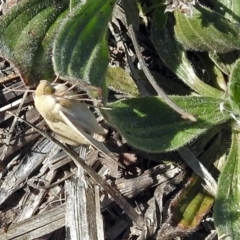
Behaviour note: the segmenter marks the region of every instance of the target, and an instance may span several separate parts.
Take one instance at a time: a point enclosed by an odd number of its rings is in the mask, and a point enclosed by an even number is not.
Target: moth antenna
[[[69,88],[65,90],[58,92],[59,93],[54,95],[58,96],[62,96],[60,95],[64,94],[69,91],[77,85],[75,84],[73,85]],[[65,85],[69,82],[65,82],[65,83],[62,84]]]
[[[65,98],[63,97],[70,99],[74,98],[75,97],[85,96],[87,94],[77,94],[65,95],[64,97],[64,93],[66,92],[63,91],[61,92],[55,93],[54,95],[58,97],[62,97]]]
[[[88,107],[99,108],[97,109],[111,110],[112,108],[101,106],[95,105],[91,105],[87,103],[85,103]]]
[[[76,100],[83,101],[94,102],[94,100],[86,98],[80,98],[78,99],[73,99]]]
[[[57,74],[56,77],[52,83],[56,83],[60,78],[59,79],[59,74]]]
[[[112,110],[112,108],[107,107],[95,106],[87,104],[85,104],[89,107],[91,107],[99,109],[108,110]]]
[[[92,99],[86,98],[74,98],[82,95],[86,95],[84,94],[82,94],[78,95],[80,94],[72,95],[63,96],[56,94],[55,95],[55,96],[60,97],[64,99],[69,100],[70,98],[70,100],[74,99],[72,100],[83,101],[87,101],[92,102],[97,101]]]
[[[77,94],[69,95],[67,96],[74,97],[79,97],[77,96],[81,97],[79,96],[85,96],[87,94],[83,93],[81,94]]]
[[[68,99],[72,99],[78,97],[84,96],[87,94],[83,93],[85,94],[78,94],[68,95],[64,96],[64,94],[62,97],[62,95],[58,93],[56,94],[55,95],[55,96],[64,98]]]
[[[77,86],[77,84],[73,84],[72,86],[68,88],[65,92],[72,90],[73,88]]]

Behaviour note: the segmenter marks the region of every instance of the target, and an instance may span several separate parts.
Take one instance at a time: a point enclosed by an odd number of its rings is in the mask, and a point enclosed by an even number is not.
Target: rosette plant
[[[154,153],[177,151],[181,153],[183,148],[187,146],[196,154],[201,162],[218,181],[218,187],[216,197],[211,196],[201,185],[201,180],[193,174],[187,185],[170,204],[171,216],[165,221],[175,228],[175,233],[189,233],[198,226],[204,216],[211,208],[215,199],[214,210],[214,222],[220,237],[225,235],[225,239],[237,239],[240,234],[240,219],[239,208],[240,200],[239,187],[240,135],[239,131],[240,117],[240,61],[239,57],[240,41],[239,21],[240,17],[240,4],[238,0],[224,0],[208,1],[206,6],[194,1],[176,0],[172,1],[152,0],[151,3],[138,2],[138,6],[147,11],[151,21],[150,38],[155,50],[162,62],[162,66],[174,73],[179,80],[189,87],[191,94],[183,95],[180,90],[178,95],[168,96],[174,103],[194,116],[197,121],[192,121],[183,117],[167,105],[161,96],[142,96],[105,104],[110,110],[101,110],[103,115],[110,125],[114,126],[130,145],[145,152]],[[0,19],[0,55],[15,64],[23,81],[29,86],[42,79],[53,80],[54,74],[73,83],[80,83],[84,87],[91,85],[103,89],[103,96],[107,100],[107,91],[106,74],[108,63],[108,46],[106,38],[106,32],[116,0],[97,1],[93,0],[81,1],[25,0],[12,9],[8,14]],[[204,152],[205,145],[209,148]],[[128,22],[132,18],[127,16]]]

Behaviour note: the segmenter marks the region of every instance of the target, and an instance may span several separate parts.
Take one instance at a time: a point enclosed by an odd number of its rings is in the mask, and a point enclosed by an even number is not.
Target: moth
[[[44,119],[52,131],[64,142],[71,145],[77,145],[82,144],[89,145],[89,144],[93,146],[103,153],[111,158],[116,162],[116,158],[114,155],[103,143],[98,141],[94,138],[94,134],[105,135],[105,130],[100,126],[91,110],[89,109],[87,104],[76,99],[76,94],[69,88],[65,84],[51,83],[46,80],[41,80],[38,86],[35,91],[34,102],[35,102],[35,106],[38,111]]]

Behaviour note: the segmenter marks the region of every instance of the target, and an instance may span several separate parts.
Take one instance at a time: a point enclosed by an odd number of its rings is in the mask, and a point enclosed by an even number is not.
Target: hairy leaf
[[[207,8],[197,5],[193,10],[193,17],[186,17],[185,15],[178,11],[175,12],[176,22],[175,29],[175,33],[178,40],[185,48],[189,50],[204,51],[217,52],[222,53],[229,52],[236,49],[240,49],[239,32],[239,26],[230,22],[221,15]]]
[[[206,72],[205,75],[207,75],[212,86],[213,86],[218,89],[225,91],[226,91],[227,87],[226,81],[224,75],[209,57],[207,53],[203,52],[197,52],[194,54],[196,54],[199,60],[200,60],[203,67]]]
[[[159,7],[154,10],[153,17],[153,22],[151,28],[151,38],[152,42],[160,57],[167,67],[173,71],[180,79],[192,89],[198,93],[203,96],[207,96],[219,98],[222,96],[222,92],[206,84],[197,77],[191,64],[187,58],[186,54],[182,46],[178,43],[174,37],[173,26],[173,20],[169,17],[164,29],[161,23],[164,22],[162,17],[161,17],[164,13],[164,8]]]
[[[112,12],[116,0],[103,0],[99,1],[89,0],[84,4],[81,3],[74,8],[70,15],[70,17],[65,20],[61,27],[59,34],[54,40],[53,55],[53,59],[54,69],[57,75],[64,79],[74,82],[81,80],[85,83],[104,88],[105,86],[104,80],[108,62],[108,47],[105,38],[108,22],[111,18]]]
[[[35,80],[45,79],[52,80],[54,74],[51,60],[52,44],[52,40],[58,30],[61,20],[65,17],[67,13],[66,9],[68,8],[69,0],[62,0],[57,2],[53,0],[28,0],[14,6],[6,15],[1,18],[0,25],[0,55],[16,65],[22,78],[26,84],[32,84]]]
[[[197,118],[197,122],[193,122],[181,118],[181,116],[168,107],[159,97],[145,97],[119,101],[107,105],[112,109],[102,111],[108,121],[116,127],[129,144],[135,147],[148,152],[161,152],[174,150],[186,144],[198,136],[214,126],[221,123],[226,122],[229,118],[228,114],[221,113],[219,110],[219,102],[213,98],[207,97],[178,97],[176,96],[171,98],[177,105],[191,113]]]
[[[218,190],[215,203],[214,210],[214,221],[220,238],[223,237],[227,240],[238,240],[240,235],[240,211],[239,213],[240,205],[240,144],[240,133],[233,133],[231,146],[228,158],[222,171],[220,177],[218,181]]]
[[[129,95],[135,96],[135,97],[139,96],[139,92],[137,87],[134,81],[130,75],[120,67],[108,67],[107,71],[106,80],[108,88],[109,88],[117,92]]]
[[[184,231],[191,231],[195,229],[201,222],[204,217],[209,211],[214,201],[214,197],[209,194],[202,186],[202,181],[194,172],[185,187],[172,201],[170,205],[172,214],[171,218],[174,226],[177,226],[178,229]],[[207,151],[205,147],[205,152],[199,157],[199,161],[204,164],[204,165],[212,174],[216,176],[216,170],[214,174],[214,169],[213,163],[216,161],[225,153],[226,149],[225,138],[226,136],[222,134],[218,134],[218,135],[207,149]]]
[[[0,55],[6,59],[14,63],[26,84],[30,85],[42,79],[54,80],[54,73],[66,80],[71,80],[74,82],[82,80],[89,84],[102,88],[105,96],[107,92],[104,79],[108,63],[108,46],[105,37],[108,22],[109,20],[116,0],[100,1],[96,1],[90,0],[86,1],[54,0],[26,0],[16,6],[5,16],[1,19],[0,26]]]
[[[240,4],[239,0],[219,0],[217,1],[213,1],[214,7],[214,8],[217,12],[221,14],[226,18],[232,22],[235,23],[239,24],[240,20]]]
[[[230,103],[233,111],[234,111],[235,114],[240,114],[240,60],[238,60],[233,68],[232,72],[229,79],[229,88],[228,90]]]
[[[235,62],[239,57],[237,50],[232,52],[226,53],[221,53],[211,52],[210,51],[209,56],[215,64],[221,71],[227,75],[231,75],[230,74],[233,68]]]

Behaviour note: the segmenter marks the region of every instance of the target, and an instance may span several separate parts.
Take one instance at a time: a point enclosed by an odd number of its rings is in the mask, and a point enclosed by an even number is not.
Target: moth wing
[[[83,137],[80,135],[71,127],[64,122],[59,121],[55,122],[50,121],[46,119],[45,120],[46,122],[50,128],[56,135],[59,139],[66,143],[70,145],[78,145],[80,144],[89,145],[89,141],[88,141]]]
[[[95,133],[99,134],[103,134],[105,133],[104,128],[103,128],[100,126],[91,110],[89,109],[85,103],[81,103],[78,101],[73,101],[73,103],[71,106],[71,108],[62,108],[62,112],[68,117],[77,128],[82,129],[91,134]]]
[[[115,161],[117,161],[115,157],[112,153],[103,143],[99,142],[92,137],[92,136],[85,132],[82,128],[75,124],[76,123],[76,119],[72,119],[72,115],[67,113],[68,112],[59,111],[59,113],[60,115],[67,125],[68,125],[77,132],[84,138],[92,145],[96,148],[103,153],[108,156]]]

